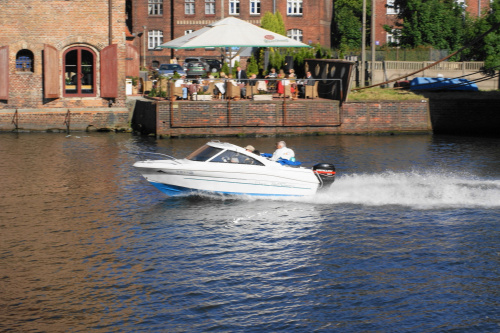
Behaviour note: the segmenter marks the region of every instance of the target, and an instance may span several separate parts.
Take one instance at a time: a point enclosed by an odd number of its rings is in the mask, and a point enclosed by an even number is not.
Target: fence
[[[413,75],[408,75],[414,72],[423,69],[435,62],[425,61],[420,62],[414,61],[377,61],[372,65],[371,61],[367,61],[366,77],[371,79],[371,84],[375,84],[402,77],[404,77],[400,80],[411,80],[416,77],[436,77],[440,75],[447,78],[452,78],[463,77],[472,81],[478,81],[477,84],[480,90],[493,90],[498,89],[498,78],[486,76],[481,70],[485,62],[441,62],[427,69]],[[359,77],[359,64],[358,62],[356,77]]]

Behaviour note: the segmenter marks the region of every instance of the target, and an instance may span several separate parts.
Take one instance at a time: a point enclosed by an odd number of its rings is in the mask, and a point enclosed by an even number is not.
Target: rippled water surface
[[[183,157],[207,141],[203,139],[159,140],[133,137],[127,134],[4,134],[0,138],[0,331],[11,332],[438,332],[500,332],[500,139],[429,136],[349,136],[293,137],[285,139],[306,166],[325,161],[336,164],[338,177],[330,192],[308,198],[280,200],[267,199],[204,197],[168,198],[151,186],[131,166],[141,150]],[[272,152],[276,138],[229,138],[225,140],[241,145],[251,144],[263,152]]]

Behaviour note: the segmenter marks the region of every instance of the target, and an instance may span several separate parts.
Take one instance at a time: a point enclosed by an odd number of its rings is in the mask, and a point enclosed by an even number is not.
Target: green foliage
[[[498,28],[488,34],[481,40],[475,43],[474,46],[465,51],[461,60],[466,60],[485,61],[485,67],[486,71],[491,73],[496,70],[500,70],[500,32]],[[470,21],[468,32],[465,41],[470,42],[476,39],[479,35],[483,34],[500,23],[500,0],[495,0],[490,4],[491,10],[488,14],[476,20]]]
[[[139,79],[139,77],[132,76],[128,76],[126,77],[132,80],[132,84],[133,86],[137,86]]]
[[[248,75],[252,74],[256,74],[260,71],[259,70],[256,58],[252,56],[248,59],[247,64],[246,71]]]
[[[332,47],[339,49],[341,52],[345,52],[349,48],[358,47],[361,45],[362,33],[361,29],[362,27],[362,0],[337,0],[333,2],[332,31]]]
[[[229,66],[227,62],[224,62],[222,66],[221,71],[222,72],[226,74],[230,73],[229,72]]]
[[[157,96],[157,92],[156,88],[152,88],[149,93],[148,96],[151,97],[155,97]]]
[[[272,67],[279,69],[283,67],[285,60],[285,54],[280,49],[276,48],[270,48],[269,57],[269,65],[272,69]]]
[[[438,49],[458,50],[462,45],[466,29],[466,16],[464,10],[455,1],[437,0],[395,0],[395,4],[400,10],[399,17],[403,22],[396,26],[401,29],[400,44],[404,47],[414,47],[424,45],[429,45]]]
[[[269,12],[264,13],[264,14],[261,20],[261,26],[262,28],[282,35],[286,36],[286,29],[281,15],[279,11],[277,11],[276,14]]]
[[[277,25],[277,31],[275,31],[275,32],[284,36],[286,36],[287,35],[285,25],[282,16],[278,10],[275,14]]]

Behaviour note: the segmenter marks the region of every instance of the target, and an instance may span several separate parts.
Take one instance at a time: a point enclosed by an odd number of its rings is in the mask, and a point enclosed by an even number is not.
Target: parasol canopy
[[[185,35],[162,44],[159,47],[163,48],[182,49],[221,47],[237,47],[241,48],[246,47],[309,47],[311,46],[279,34],[275,33],[234,17],[229,17],[213,23],[201,29],[189,34]]]

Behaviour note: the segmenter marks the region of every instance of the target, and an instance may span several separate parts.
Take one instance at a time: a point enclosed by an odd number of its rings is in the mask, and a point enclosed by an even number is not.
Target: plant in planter
[[[212,99],[212,95],[207,91],[202,91],[204,90],[197,92],[197,94],[195,95],[193,95],[193,100],[198,100],[209,101]]]
[[[137,94],[138,92],[138,88],[139,78],[137,77],[130,76],[126,78],[128,78],[131,79],[132,83],[132,92],[133,94]]]
[[[253,97],[254,100],[272,100],[272,94],[271,94],[266,91],[262,90],[258,90],[257,94],[254,94]]]

